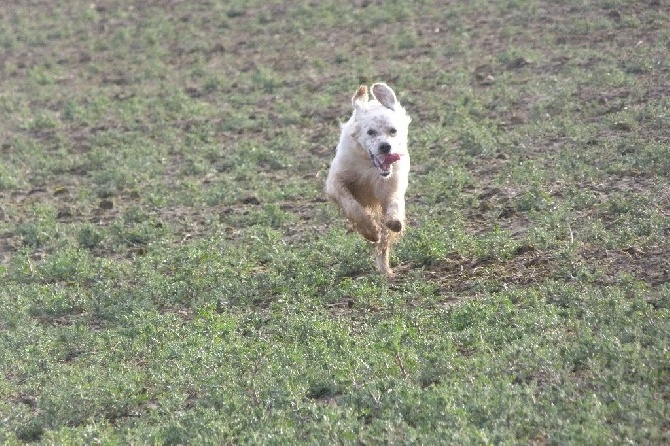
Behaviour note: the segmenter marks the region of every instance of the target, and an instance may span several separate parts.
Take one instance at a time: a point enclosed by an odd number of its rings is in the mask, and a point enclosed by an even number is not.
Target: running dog
[[[329,198],[337,203],[357,232],[375,245],[375,266],[383,275],[392,276],[393,272],[389,265],[390,245],[405,228],[405,195],[408,185],[410,158],[408,151],[408,127],[411,120],[397,99],[393,90],[385,83],[377,83],[370,87],[373,99],[369,100],[367,86],[363,85],[359,87],[352,99],[353,112],[349,120],[341,126],[341,136],[326,181],[326,192]]]

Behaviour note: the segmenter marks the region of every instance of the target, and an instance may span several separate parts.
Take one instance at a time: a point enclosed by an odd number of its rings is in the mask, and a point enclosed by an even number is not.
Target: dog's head
[[[352,100],[354,111],[354,131],[352,135],[368,153],[372,164],[378,171],[380,175],[386,177],[391,174],[393,164],[408,154],[407,140],[408,134],[408,127],[411,120],[404,109],[399,103],[393,90],[383,82],[372,85],[372,92],[373,100],[368,100],[368,88],[363,85],[359,87]]]

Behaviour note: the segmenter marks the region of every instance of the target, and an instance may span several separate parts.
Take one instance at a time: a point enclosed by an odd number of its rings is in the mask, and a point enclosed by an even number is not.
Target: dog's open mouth
[[[390,174],[391,166],[393,163],[399,160],[401,156],[396,153],[373,155],[370,151],[370,156],[373,164],[377,169],[379,171],[380,175],[385,177]]]

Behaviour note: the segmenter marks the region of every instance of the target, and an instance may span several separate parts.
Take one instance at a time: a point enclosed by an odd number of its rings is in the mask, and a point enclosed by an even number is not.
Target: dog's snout
[[[381,143],[379,147],[379,152],[383,154],[387,154],[390,153],[391,149],[391,145],[389,143],[385,142],[383,143]]]

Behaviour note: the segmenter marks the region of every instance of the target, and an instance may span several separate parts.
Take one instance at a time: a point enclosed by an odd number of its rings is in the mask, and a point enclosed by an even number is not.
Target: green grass
[[[669,105],[667,91],[670,11],[660,3],[507,1],[503,2],[264,2],[176,2],[159,6],[128,2],[25,5],[13,1],[0,6],[0,81],[0,443],[83,444],[353,444],[662,444],[670,442],[670,268]],[[370,249],[323,196],[324,179],[356,86],[381,80],[391,84],[412,117],[410,140],[413,165],[408,196],[408,229],[391,254],[399,276],[390,281],[375,274]]]

